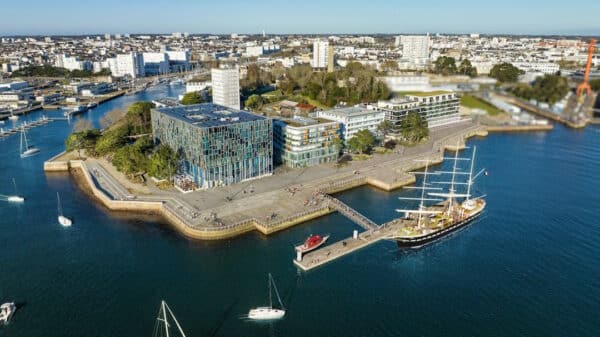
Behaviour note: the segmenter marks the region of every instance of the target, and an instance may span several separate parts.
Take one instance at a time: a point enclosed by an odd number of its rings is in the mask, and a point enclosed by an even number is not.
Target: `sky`
[[[9,0],[0,4],[0,35],[77,35],[113,33],[163,33],[178,32],[222,34],[258,34],[264,30],[269,34],[299,33],[303,34],[384,33],[398,34],[445,33],[516,34],[547,35],[557,34],[568,35],[600,35],[600,0],[565,1],[515,0],[490,1],[458,0],[447,1],[433,0],[305,0],[297,1],[209,0],[101,0],[97,1],[49,0]]]

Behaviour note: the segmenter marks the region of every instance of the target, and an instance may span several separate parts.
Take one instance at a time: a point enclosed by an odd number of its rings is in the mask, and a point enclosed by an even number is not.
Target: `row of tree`
[[[566,96],[570,89],[566,78],[558,75],[547,75],[537,78],[532,85],[524,83],[520,83],[509,88],[508,90],[516,96],[520,97],[527,100],[531,99],[552,104],[556,103]]]
[[[102,69],[100,72],[94,73],[89,70],[80,70],[76,69],[71,71],[67,69],[48,65],[32,65],[18,70],[14,71],[11,76],[14,77],[55,77],[76,78],[80,78],[96,76],[106,76],[111,74],[110,70],[106,69]]]
[[[83,150],[90,156],[106,156],[118,170],[132,178],[137,175],[146,172],[152,176],[162,179],[170,178],[176,171],[178,163],[178,154],[164,144],[155,147],[151,137],[151,110],[155,105],[150,102],[136,102],[130,106],[126,112],[119,110],[114,110],[108,113],[101,119],[102,131],[94,128],[90,121],[82,118],[75,125],[74,132],[65,140],[67,151],[77,150],[79,154]]]
[[[358,62],[349,62],[345,68],[331,73],[319,72],[314,72],[311,66],[307,64],[297,65],[288,69],[276,66],[269,72],[262,70],[256,65],[248,66],[247,77],[241,81],[242,92],[246,96],[251,97],[263,87],[277,81],[278,87],[286,97],[297,94],[305,96],[327,107],[332,107],[342,102],[352,105],[364,102],[370,102],[389,98],[391,93],[385,84],[377,79],[377,72],[373,67],[365,66]],[[254,97],[247,105],[252,108],[258,106],[262,103],[258,97]]]
[[[403,141],[408,144],[414,144],[420,142],[428,137],[428,133],[429,131],[427,122],[418,112],[411,112],[402,120],[400,127],[400,135]],[[378,141],[375,135],[368,130],[361,130],[355,134],[352,138],[348,139],[346,145],[349,151],[356,153],[369,153]],[[379,134],[380,134],[382,142],[386,148],[388,144],[392,144],[391,142],[385,142],[386,136],[388,133],[394,129],[394,124],[386,120],[380,123],[377,128]],[[391,147],[396,146],[394,141]]]
[[[466,75],[472,77],[477,77],[477,69],[471,64],[470,60],[466,59],[462,60],[460,64],[457,67],[455,58],[446,56],[441,56],[436,59],[434,66],[434,72],[445,76],[452,75]]]

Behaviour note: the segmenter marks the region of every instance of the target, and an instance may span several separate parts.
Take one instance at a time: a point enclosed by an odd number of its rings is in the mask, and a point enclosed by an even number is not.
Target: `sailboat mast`
[[[471,189],[473,182],[472,176],[473,174],[474,164],[476,151],[476,147],[474,147],[473,150],[470,168],[469,177],[467,188],[467,200],[469,200],[471,199],[470,194],[471,196]]]
[[[178,321],[168,305],[163,300],[163,302],[165,306],[175,323],[182,337],[186,337],[186,336]],[[168,325],[166,322],[165,327],[166,325],[167,329],[168,331]],[[165,314],[165,323],[166,321],[166,312]],[[167,331],[167,337],[169,336]]]
[[[271,281],[272,277],[270,273],[269,274],[268,284],[269,296],[269,307],[271,308],[273,307],[272,302],[272,296]]]
[[[61,216],[62,216],[62,209],[60,199],[59,192],[57,192],[57,197],[58,211],[58,215]]]
[[[166,302],[163,300],[161,304],[161,309],[163,313],[163,320],[165,325],[165,329],[166,337],[169,337],[169,329],[167,317],[166,306]]]
[[[23,149],[23,143],[24,129],[21,130],[20,141],[20,153],[22,154],[24,152]]]

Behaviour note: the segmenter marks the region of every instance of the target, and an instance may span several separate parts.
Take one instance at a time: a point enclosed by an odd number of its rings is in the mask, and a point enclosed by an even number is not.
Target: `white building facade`
[[[377,127],[385,119],[385,112],[373,109],[368,109],[362,106],[353,106],[355,107],[341,108],[317,112],[317,117],[332,120],[340,123],[340,132],[346,142],[357,134],[356,133],[362,130],[369,130],[372,134],[377,134]]]
[[[313,53],[312,68],[326,68],[328,63],[328,59],[329,45],[328,41],[315,40],[313,43]]]
[[[401,66],[412,68],[424,68],[429,61],[430,49],[430,37],[427,35],[421,36],[417,35],[403,36],[400,37],[400,42],[402,46],[402,57],[399,65]]]
[[[240,109],[240,95],[239,70],[237,66],[232,68],[213,68],[211,71],[211,81],[212,87],[213,103],[236,109]]]

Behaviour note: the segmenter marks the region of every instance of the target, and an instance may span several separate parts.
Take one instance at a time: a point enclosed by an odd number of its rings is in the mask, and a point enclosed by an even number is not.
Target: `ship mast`
[[[432,214],[441,213],[437,211],[426,210],[425,201],[442,201],[442,199],[432,198],[425,198],[426,194],[425,190],[442,190],[442,188],[432,187],[427,187],[427,175],[436,175],[439,173],[429,173],[428,170],[429,162],[429,158],[425,160],[425,172],[411,172],[414,174],[423,174],[423,180],[422,187],[403,187],[409,189],[421,189],[421,194],[420,198],[398,197],[399,200],[419,200],[419,206],[417,210],[397,209],[396,212],[404,212],[407,216],[412,213],[418,214],[418,218],[417,227],[420,228],[424,213],[425,214]]]
[[[451,183],[449,191],[449,196],[448,215],[452,214],[451,213],[452,207],[453,206],[455,191],[456,193],[455,186],[455,180],[457,167],[458,157],[458,153],[459,141],[457,140],[456,150],[455,153],[453,166],[452,173]]]
[[[473,147],[472,159],[471,159],[468,183],[467,188],[467,195],[466,200],[470,200],[471,198],[471,190],[473,183],[473,172],[475,159],[476,151],[476,146]]]

